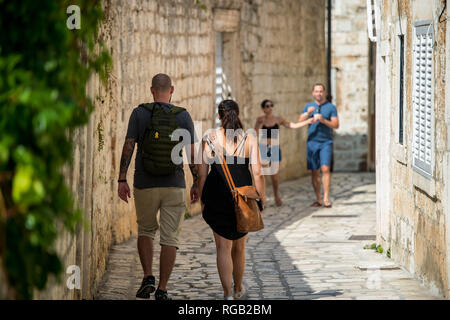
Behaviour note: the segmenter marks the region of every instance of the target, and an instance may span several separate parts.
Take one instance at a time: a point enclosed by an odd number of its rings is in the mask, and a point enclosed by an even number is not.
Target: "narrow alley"
[[[281,184],[284,205],[280,208],[275,207],[270,186],[268,190],[268,207],[264,215],[265,228],[261,232],[252,233],[248,239],[245,278],[249,286],[249,299],[332,299],[437,299],[415,279],[383,254],[363,248],[375,242],[376,226],[375,201],[375,175],[371,173],[334,173],[332,185],[333,208],[309,208],[313,194],[309,177],[288,181]],[[214,242],[212,232],[199,214],[186,220],[183,225],[182,240],[168,290],[174,299],[194,299],[205,300],[222,299],[222,290],[216,266]],[[133,299],[143,277],[136,246],[136,236],[127,241],[111,248],[106,272],[94,299]],[[157,235],[153,272],[158,280],[159,239]]]
[[[245,274],[249,300],[450,300],[450,21],[448,0],[153,0],[99,1],[79,0],[74,4],[70,1],[0,1],[0,23],[4,31],[0,43],[0,245],[0,300],[135,300],[137,291],[145,298],[153,277],[144,279],[137,248],[137,235],[153,236],[156,211],[169,206],[167,242],[166,269],[172,266],[180,219],[185,214],[174,268],[167,287],[169,295],[175,300],[222,300],[224,292],[231,299],[229,287],[223,290],[217,268],[214,233],[202,217],[199,197],[225,234],[235,230],[227,214],[233,214],[233,204],[223,198],[225,191],[216,180],[205,180],[207,172],[199,156],[203,138],[212,129],[243,131],[257,134],[254,144],[240,143],[245,155],[226,149],[231,157],[255,159],[258,144],[261,163],[278,170],[266,170],[266,191],[257,167],[236,166],[235,185],[255,186],[261,201],[268,205],[263,213],[265,229],[250,234],[247,240]],[[154,242],[153,273],[158,285],[161,250],[158,231]],[[230,275],[229,243],[216,239],[226,255],[219,265],[226,277]],[[242,242],[234,242],[235,270],[242,271]],[[158,193],[165,188],[178,188],[165,198],[178,205],[166,204]],[[321,185],[326,206],[312,207]],[[149,251],[144,239],[140,253]],[[161,289],[165,289],[164,273]]]

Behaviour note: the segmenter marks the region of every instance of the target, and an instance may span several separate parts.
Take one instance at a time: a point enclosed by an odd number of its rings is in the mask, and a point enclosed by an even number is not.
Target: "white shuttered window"
[[[420,21],[415,23],[414,49],[414,63],[413,70],[414,74],[413,81],[413,168],[427,178],[432,178],[433,174],[434,160],[434,127],[433,92],[434,88],[433,81],[433,28],[432,21]]]

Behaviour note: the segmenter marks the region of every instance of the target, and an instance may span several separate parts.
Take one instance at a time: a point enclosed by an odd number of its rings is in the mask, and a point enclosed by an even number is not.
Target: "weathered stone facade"
[[[377,155],[377,200],[378,241],[386,249],[390,248],[392,258],[418,277],[436,293],[449,297],[449,245],[448,241],[449,215],[449,195],[448,191],[449,153],[448,136],[449,130],[449,102],[450,92],[445,80],[448,76],[449,47],[447,22],[439,22],[438,17],[442,11],[444,21],[446,14],[443,1],[403,0],[399,2],[383,1],[380,8],[379,27],[377,31]],[[415,22],[430,20],[434,38],[432,65],[432,89],[432,146],[433,152],[432,175],[429,179],[416,170],[413,161],[414,112],[413,108],[414,84],[414,54]],[[400,81],[400,38],[403,34],[405,41],[404,97],[403,128],[404,141],[402,145],[399,139],[401,122],[399,121]]]
[[[332,2],[332,66],[333,70],[332,77],[336,88],[332,88],[333,102],[337,107],[340,120],[340,128],[335,130],[334,143],[334,171],[367,171],[368,142],[369,102],[369,51],[366,22],[366,0],[340,0]]]
[[[240,39],[241,37],[241,67],[240,92],[237,99],[243,109],[242,116],[246,128],[253,127],[257,118],[261,113],[260,103],[265,99],[272,99],[275,104],[274,114],[282,116],[287,120],[296,122],[303,109],[305,103],[311,100],[311,86],[318,81],[325,81],[326,76],[324,39],[325,6],[323,1],[268,1],[242,1]],[[284,180],[302,176],[306,173],[306,147],[307,129],[293,130],[281,128],[280,143],[283,155],[280,170],[280,179]]]
[[[296,122],[304,103],[310,99],[310,88],[315,81],[325,81],[324,18],[324,0],[293,1],[203,0],[199,3],[189,0],[117,1],[104,1],[106,20],[101,28],[100,36],[111,51],[113,66],[106,85],[102,85],[95,76],[87,89],[97,106],[88,125],[74,133],[75,149],[73,166],[66,168],[67,179],[90,227],[79,231],[76,236],[62,235],[57,244],[58,251],[63,258],[64,266],[76,265],[81,268],[81,290],[69,290],[66,286],[67,274],[59,285],[52,280],[47,290],[36,294],[36,298],[87,299],[92,297],[104,271],[110,245],[124,240],[137,231],[133,199],[127,204],[119,200],[117,193],[117,181],[121,153],[129,117],[133,108],[140,103],[153,100],[150,93],[151,77],[159,72],[170,74],[175,87],[172,103],[188,108],[193,120],[202,123],[203,131],[214,126],[216,114],[215,105],[215,82],[216,32],[224,32],[224,41],[230,41],[228,68],[235,96],[241,108],[241,115],[245,128],[252,128],[256,118],[261,112],[259,104],[265,98],[273,99],[276,104],[276,114]],[[306,174],[306,130],[281,130],[282,157],[281,179],[295,178]],[[133,180],[134,156],[128,174],[129,185]],[[199,205],[188,205],[189,213],[199,212]],[[191,177],[186,165],[187,186],[191,185]]]

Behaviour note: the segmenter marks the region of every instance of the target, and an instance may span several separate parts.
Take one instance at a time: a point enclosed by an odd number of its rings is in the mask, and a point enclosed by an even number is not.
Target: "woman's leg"
[[[236,292],[240,292],[242,289],[242,282],[244,274],[246,257],[245,259],[245,247],[248,234],[232,242],[232,254],[233,268],[234,290]]]
[[[233,272],[232,249],[233,241],[225,238],[221,236],[214,232],[214,236],[216,245],[217,257],[217,266],[219,274],[220,279],[223,287],[224,293],[224,297],[231,296],[232,294],[231,288],[231,284]]]
[[[272,184],[274,193],[275,201],[277,206],[281,206],[282,204],[282,202],[279,193],[279,180],[278,173],[271,175]]]

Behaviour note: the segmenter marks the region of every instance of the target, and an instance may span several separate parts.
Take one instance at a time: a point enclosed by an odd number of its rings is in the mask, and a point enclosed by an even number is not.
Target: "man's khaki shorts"
[[[160,244],[163,245],[178,247],[179,240],[178,237],[181,230],[181,225],[184,219],[186,207],[186,194],[185,188],[173,187],[152,188],[142,189],[134,188],[134,196],[139,236],[147,236],[154,239],[156,231],[160,227]],[[158,210],[160,213],[158,216]]]

